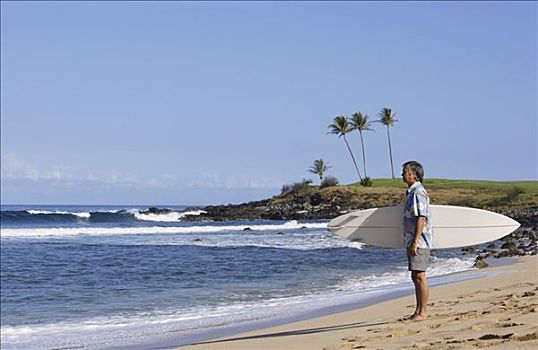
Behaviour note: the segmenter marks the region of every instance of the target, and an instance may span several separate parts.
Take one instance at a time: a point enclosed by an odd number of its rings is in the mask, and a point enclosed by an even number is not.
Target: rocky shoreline
[[[538,237],[538,230],[536,226],[530,227],[525,227],[523,226],[511,234],[497,241],[491,243],[481,250],[474,249],[473,247],[461,249],[470,253],[478,254],[475,260],[474,266],[478,268],[483,268],[488,266],[488,260],[492,258],[498,258],[518,256],[537,255],[538,253],[538,247],[537,243]]]
[[[475,247],[466,247],[461,250],[465,253],[477,254],[475,261],[474,266],[478,268],[483,268],[488,266],[488,260],[492,258],[497,258],[519,256],[534,255],[538,255],[538,208],[487,208],[488,210],[493,211],[512,218],[520,223],[522,226],[512,233],[499,240],[488,244],[485,248],[479,249]]]
[[[181,217],[184,221],[220,221],[243,220],[328,220],[354,209],[335,203],[331,204],[323,203],[323,199],[312,196],[309,202],[303,202],[300,206],[294,201],[274,204],[274,198],[235,205],[221,205],[196,208],[189,208],[185,211],[186,215]],[[515,256],[538,255],[538,207],[530,208],[484,208],[510,217],[522,224],[518,230],[500,240],[491,243],[486,246],[462,248],[462,254],[476,254],[475,267],[479,268],[488,267],[488,259]],[[151,208],[143,213],[159,214],[167,214],[174,211],[170,209]],[[187,215],[189,213],[198,213],[195,215]]]

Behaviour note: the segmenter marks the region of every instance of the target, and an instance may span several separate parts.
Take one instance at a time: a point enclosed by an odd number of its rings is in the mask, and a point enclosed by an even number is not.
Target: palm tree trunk
[[[389,152],[391,165],[391,169],[392,179],[395,179],[393,167],[393,159],[391,147],[391,142],[389,129],[389,125],[387,125],[387,132],[389,147]]]
[[[360,129],[359,133],[360,131],[361,142],[362,148],[363,166],[363,168],[365,176],[366,178],[367,176],[366,166],[365,155],[365,151],[363,137],[362,131]]]
[[[356,162],[355,158],[347,140],[344,135],[343,137],[349,151],[356,169],[357,173],[359,177],[359,180],[362,181],[362,177]]]

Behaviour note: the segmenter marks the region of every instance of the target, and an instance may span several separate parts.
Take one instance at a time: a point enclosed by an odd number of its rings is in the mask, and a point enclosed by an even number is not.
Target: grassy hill
[[[470,180],[426,179],[423,183],[428,191],[432,204],[453,205],[483,208],[521,208],[538,207],[538,181],[490,181]],[[344,207],[365,208],[399,204],[403,201],[406,186],[401,179],[373,179],[373,186],[365,188],[357,183],[324,188],[320,189],[316,186],[304,187],[297,191],[274,197],[272,201],[274,203],[289,201],[293,197],[295,201],[308,201],[315,192],[321,196],[321,202],[334,204]]]
[[[207,214],[192,216],[188,220],[227,220],[250,219],[295,220],[331,219],[351,210],[363,209],[401,204],[404,200],[407,186],[399,179],[373,179],[373,186],[365,188],[357,184],[341,185],[322,188],[315,186],[304,180],[293,184],[287,184],[282,187],[283,193],[276,195],[271,198],[234,205],[222,205],[203,207]],[[509,182],[466,180],[428,179],[423,182],[428,191],[432,204],[465,206],[498,211],[512,216],[529,227],[534,225],[536,212],[533,208],[538,208],[538,181],[513,181]]]

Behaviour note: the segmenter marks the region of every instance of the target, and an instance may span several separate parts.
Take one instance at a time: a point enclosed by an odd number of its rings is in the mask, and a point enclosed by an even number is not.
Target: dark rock
[[[510,242],[506,242],[508,243],[504,243],[501,247],[501,249],[505,249],[510,250],[517,249],[516,245],[514,244],[516,243]]]
[[[477,256],[477,260],[480,259],[484,259],[488,258],[491,254],[488,252],[484,252],[486,253],[481,253]]]
[[[322,198],[320,193],[319,192],[315,192],[310,198],[310,204],[313,206],[317,206],[321,204],[322,202]]]
[[[464,247],[460,250],[466,253],[474,253],[476,251],[475,247],[471,247],[473,246],[469,247]]]
[[[524,235],[521,229],[519,229],[517,230],[510,235],[514,238],[519,239],[523,238]]]
[[[155,215],[164,214],[168,214],[172,212],[174,212],[174,210],[163,208],[165,209],[162,209],[154,207],[150,207],[147,211],[142,211],[139,213],[144,214],[157,214]]]
[[[496,254],[495,257],[498,258],[502,257],[519,256],[520,254],[520,253],[519,249],[515,248],[509,249],[505,249]]]
[[[242,230],[244,231],[251,231],[253,230],[249,227],[247,227]]]
[[[488,265],[485,258],[483,258],[477,257],[474,263],[474,267],[478,268],[479,269],[487,267]]]
[[[495,258],[499,258],[513,256],[509,251],[505,250],[504,250],[500,252],[495,255]]]

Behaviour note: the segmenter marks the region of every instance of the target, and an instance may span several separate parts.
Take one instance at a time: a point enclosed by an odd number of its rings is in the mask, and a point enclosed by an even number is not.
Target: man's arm
[[[412,244],[409,249],[410,249],[409,253],[413,256],[417,255],[417,252],[418,242],[423,231],[425,224],[426,218],[422,216],[417,217],[417,222],[415,234],[413,239]]]

